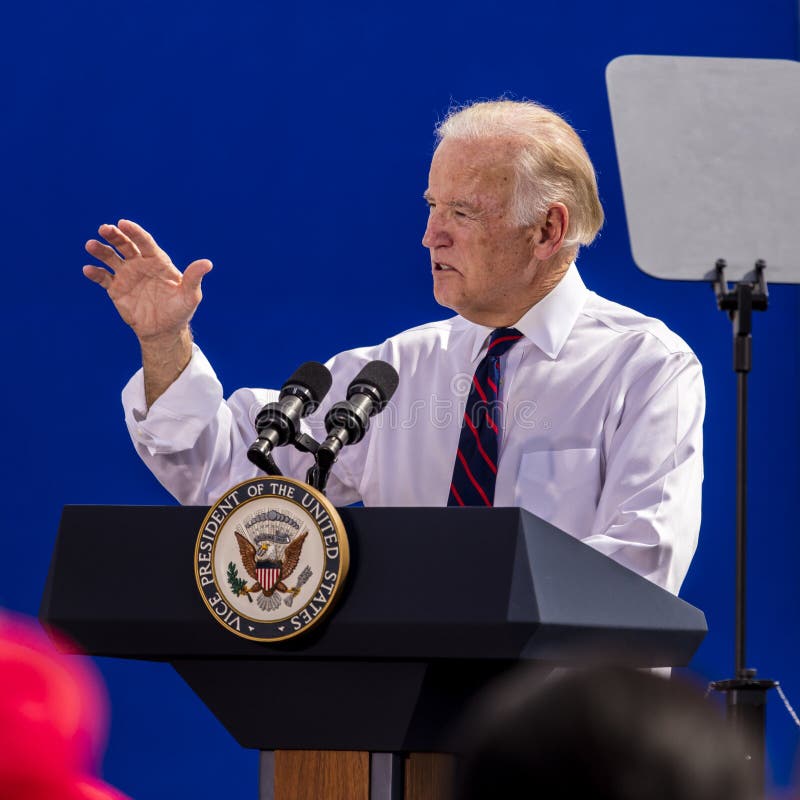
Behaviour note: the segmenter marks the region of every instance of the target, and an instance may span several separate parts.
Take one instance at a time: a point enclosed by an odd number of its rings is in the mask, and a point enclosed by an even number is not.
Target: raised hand
[[[159,338],[170,340],[187,328],[189,322],[202,299],[201,279],[213,266],[206,258],[192,262],[182,274],[146,230],[130,220],[120,220],[117,225],[102,225],[98,232],[108,244],[93,239],[86,243],[86,251],[107,266],[109,270],[93,265],[83,266],[83,272],[86,277],[105,288],[122,318],[134,331],[142,343]]]
[[[207,259],[193,261],[182,274],[146,230],[130,220],[120,220],[117,225],[101,225],[99,234],[108,244],[95,240],[87,241],[86,251],[102,262],[109,270],[93,265],[83,266],[83,272],[86,277],[105,288],[122,318],[135,332],[141,345],[145,395],[148,408],[173,383],[189,363],[192,353],[192,342],[189,323],[202,298],[201,279],[213,266]]]

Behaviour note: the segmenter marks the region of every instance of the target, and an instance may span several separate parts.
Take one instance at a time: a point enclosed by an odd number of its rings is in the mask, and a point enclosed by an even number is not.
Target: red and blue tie
[[[515,328],[500,328],[493,331],[489,339],[488,350],[476,369],[465,409],[448,500],[448,506],[493,506],[502,418],[499,407],[500,363],[501,358],[523,335]]]

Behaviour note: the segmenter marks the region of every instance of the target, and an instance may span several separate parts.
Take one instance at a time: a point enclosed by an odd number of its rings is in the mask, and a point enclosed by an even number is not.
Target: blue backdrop
[[[665,320],[694,347],[705,367],[708,398],[702,541],[682,595],[707,613],[711,632],[691,665],[702,680],[730,677],[733,669],[733,513],[735,381],[731,368],[730,326],[705,285],[662,284],[637,272],[630,255],[604,82],[604,65],[622,53],[797,58],[797,0],[679,0],[655,5],[628,0],[561,5],[502,2],[343,4],[144,0],[119,4],[36,0],[4,8],[1,41],[4,281],[2,327],[5,495],[0,572],[0,603],[15,610],[36,613],[62,506],[66,503],[163,503],[171,501],[136,458],[125,433],[117,394],[138,363],[138,347],[100,289],[82,278],[83,244],[101,223],[129,216],[150,228],[179,266],[201,256],[215,261],[193,327],[229,392],[240,385],[279,385],[298,363],[376,341],[404,328],[447,315],[431,298],[428,256],[419,245],[426,217],[423,200],[434,123],[451,102],[509,95],[536,99],[562,112],[581,131],[597,168],[608,221],[598,242],[581,255],[582,274],[590,289]],[[800,295],[795,287],[773,287],[770,312],[756,316],[751,418],[749,662],[764,676],[778,679],[799,705],[797,561],[800,556],[794,502],[798,488]],[[256,796],[257,758],[241,750],[167,665],[100,661],[114,707],[105,777],[136,798]],[[789,784],[799,736],[775,695],[770,700],[768,746],[777,785]],[[346,283],[348,302],[334,321],[317,312]],[[143,564],[141,592],[152,592]]]

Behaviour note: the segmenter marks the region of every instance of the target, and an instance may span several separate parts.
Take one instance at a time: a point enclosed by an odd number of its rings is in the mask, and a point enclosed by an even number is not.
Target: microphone
[[[331,387],[332,379],[331,373],[323,364],[316,362],[306,362],[300,366],[286,382],[281,389],[278,401],[266,404],[256,417],[255,426],[259,439],[251,445],[247,452],[248,459],[257,466],[270,474],[274,474],[270,454],[275,447],[283,446],[295,440],[299,429],[300,419],[310,414],[316,409]]]
[[[325,417],[325,427],[328,435],[317,453],[321,466],[329,468],[337,458],[342,447],[361,441],[368,429],[370,418],[383,410],[393,395],[398,385],[399,377],[397,371],[385,361],[375,360],[366,365],[350,384],[347,390],[347,399],[332,406]]]

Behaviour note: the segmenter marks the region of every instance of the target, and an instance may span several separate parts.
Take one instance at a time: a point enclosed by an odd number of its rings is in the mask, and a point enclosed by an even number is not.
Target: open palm
[[[96,240],[89,240],[86,245],[87,252],[102,262],[108,269],[93,265],[84,266],[83,271],[87,278],[104,287],[121,316],[142,342],[172,335],[186,327],[202,299],[201,284],[202,278],[213,266],[207,259],[193,261],[182,274],[147,231],[131,220],[120,220],[117,225],[102,225],[97,233],[109,244]]]

